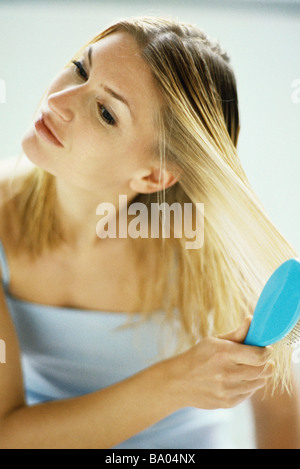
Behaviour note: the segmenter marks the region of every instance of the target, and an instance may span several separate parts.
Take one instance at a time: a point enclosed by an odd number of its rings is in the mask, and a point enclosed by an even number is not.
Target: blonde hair
[[[159,140],[157,151],[162,168],[174,163],[181,171],[180,180],[168,189],[155,194],[147,195],[139,194],[134,201],[141,201],[149,206],[154,201],[178,202],[182,205],[187,202],[194,204],[201,202],[205,206],[204,243],[202,248],[187,250],[185,246],[186,237],[140,240],[140,248],[157,249],[161,256],[156,271],[157,281],[152,283],[142,277],[137,295],[146,318],[151,312],[152,299],[161,296],[167,319],[177,318],[180,325],[179,350],[194,344],[203,337],[225,333],[237,327],[246,315],[252,314],[261,290],[271,273],[284,261],[297,254],[272,223],[250,185],[244,172],[237,154],[239,127],[238,101],[235,78],[228,55],[221,49],[218,43],[211,40],[198,27],[168,19],[158,18],[133,18],[118,22],[94,38],[79,51],[76,57],[80,56],[85,47],[117,31],[127,32],[134,37],[140,47],[142,56],[152,71],[158,89],[163,97],[164,103],[157,123]],[[19,245],[37,256],[46,249],[54,249],[60,241],[58,221],[55,217],[55,188],[54,177],[36,168],[27,178],[13,199],[22,229]],[[275,363],[273,384],[288,387],[289,379],[287,364],[290,358],[290,350],[278,344],[273,353]],[[138,240],[134,240],[137,253],[139,249]]]

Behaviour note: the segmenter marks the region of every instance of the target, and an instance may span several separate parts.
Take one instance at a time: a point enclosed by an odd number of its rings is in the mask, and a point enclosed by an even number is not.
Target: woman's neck
[[[129,202],[134,198],[136,194],[123,194],[128,197],[121,198],[123,205],[120,205],[119,193],[101,194],[101,190],[96,194],[76,187],[61,180],[56,178],[57,215],[60,229],[60,235],[67,245],[76,250],[93,248],[99,245],[99,241],[105,241],[105,239],[100,239],[96,231],[97,224],[99,220],[99,215],[97,215],[97,208],[100,204],[107,203],[111,204],[115,208],[116,222],[118,222],[118,217],[119,211],[126,210]],[[125,199],[128,202],[123,207]]]

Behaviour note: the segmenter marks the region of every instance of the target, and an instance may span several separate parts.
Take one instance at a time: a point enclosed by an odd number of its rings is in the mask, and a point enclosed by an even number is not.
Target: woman
[[[138,18],[121,22],[109,28],[87,44],[55,79],[47,91],[35,120],[23,138],[23,151],[36,168],[2,183],[1,250],[2,285],[1,298],[1,333],[7,347],[7,363],[1,366],[0,416],[1,420],[0,446],[8,448],[227,448],[225,431],[220,432],[224,411],[251,397],[255,403],[260,447],[295,447],[298,443],[297,400],[285,391],[262,401],[267,383],[286,386],[287,382],[275,350],[243,346],[255,303],[266,280],[275,267],[295,253],[268,219],[248,183],[236,154],[239,125],[235,79],[226,54],[197,28],[161,18]],[[151,226],[151,203],[158,201],[183,204],[205,203],[204,245],[197,249],[186,249],[186,235],[177,238],[174,227],[169,237],[106,237],[106,228],[99,229],[97,209],[101,203],[110,203],[119,215],[138,202],[147,206]],[[119,203],[121,194],[126,196],[127,207]]]

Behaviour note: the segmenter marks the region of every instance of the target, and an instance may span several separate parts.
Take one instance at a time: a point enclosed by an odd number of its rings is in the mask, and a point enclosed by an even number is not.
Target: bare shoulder
[[[2,196],[5,195],[2,191],[6,189],[13,179],[23,176],[34,167],[30,161],[24,156],[15,156],[17,157],[0,158],[0,193]]]

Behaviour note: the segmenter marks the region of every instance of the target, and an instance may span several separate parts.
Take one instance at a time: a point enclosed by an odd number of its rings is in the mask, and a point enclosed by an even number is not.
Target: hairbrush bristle
[[[296,325],[290,333],[285,337],[284,341],[287,345],[291,345],[297,343],[299,340],[300,342],[300,320],[299,320]]]
[[[300,342],[300,319],[292,330],[288,335],[278,342],[272,345],[271,360],[276,365],[274,369],[274,373],[272,378],[270,381],[271,389],[273,393],[277,390],[282,392],[287,391],[291,395],[293,394],[292,373],[292,354],[294,346],[297,342]]]

